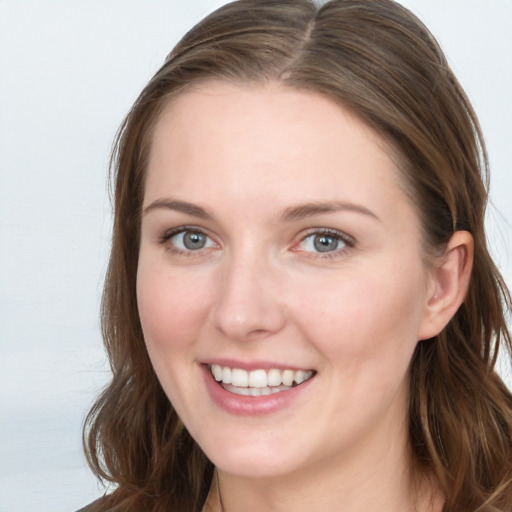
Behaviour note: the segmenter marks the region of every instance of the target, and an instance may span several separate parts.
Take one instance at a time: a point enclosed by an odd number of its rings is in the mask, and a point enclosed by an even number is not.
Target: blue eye
[[[215,246],[216,245],[214,241],[204,233],[200,231],[190,230],[184,230],[166,237],[178,251],[188,252],[189,251],[197,251]]]
[[[303,244],[304,250],[308,251],[324,253],[329,252],[335,251],[340,249],[346,244],[341,240],[335,236],[324,234],[315,234],[311,235],[304,239]]]
[[[354,245],[354,241],[348,235],[334,230],[324,230],[317,232],[315,232],[307,236],[300,242],[300,251],[315,253],[332,253],[342,251],[348,247],[352,247]]]

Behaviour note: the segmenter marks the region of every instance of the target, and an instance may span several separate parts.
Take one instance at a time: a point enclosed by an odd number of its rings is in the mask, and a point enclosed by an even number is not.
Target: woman
[[[142,93],[121,127],[114,153],[115,214],[113,244],[103,303],[104,336],[114,378],[88,415],[85,439],[90,464],[98,476],[116,485],[111,493],[90,506],[90,510],[154,511],[323,510],[436,511],[512,510],[512,396],[494,370],[499,347],[510,350],[512,342],[503,317],[511,297],[487,251],[483,223],[486,199],[487,161],[477,119],[434,39],[416,18],[392,0],[335,0],[319,7],[310,1],[240,0],[216,10],[186,35]]]

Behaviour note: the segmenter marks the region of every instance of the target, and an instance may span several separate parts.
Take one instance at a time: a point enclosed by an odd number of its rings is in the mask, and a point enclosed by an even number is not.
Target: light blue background
[[[87,0],[0,0],[0,352],[0,512],[73,512],[102,493],[86,467],[81,450],[81,426],[85,413],[109,375],[98,327],[99,302],[108,249],[110,214],[105,182],[110,145],[118,125],[140,91],[181,35],[208,12],[226,2],[211,0]],[[512,128],[512,0],[404,0],[437,36],[479,115],[488,143],[492,169],[492,202],[488,218],[491,247],[508,281],[512,283],[511,229],[512,213]]]

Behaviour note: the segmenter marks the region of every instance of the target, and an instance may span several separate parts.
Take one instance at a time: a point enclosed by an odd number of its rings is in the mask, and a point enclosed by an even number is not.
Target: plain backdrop
[[[0,0],[0,438],[0,512],[73,512],[102,493],[86,466],[81,449],[81,424],[97,392],[109,378],[99,330],[98,311],[109,241],[110,208],[106,192],[106,174],[110,145],[119,124],[140,91],[178,39],[208,12],[226,2],[214,0],[52,0]],[[491,207],[487,218],[491,249],[508,281],[512,285],[512,198],[512,129],[512,0],[403,0],[436,35],[479,115],[488,144],[492,172]]]

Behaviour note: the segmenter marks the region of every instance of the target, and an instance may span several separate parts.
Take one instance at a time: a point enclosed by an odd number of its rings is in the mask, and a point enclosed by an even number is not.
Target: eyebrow
[[[380,220],[376,214],[364,206],[348,202],[336,201],[318,201],[287,207],[277,217],[278,222],[285,223],[296,221],[312,216],[341,211],[349,211],[361,214]],[[202,219],[212,219],[214,216],[207,209],[195,204],[169,198],[161,198],[156,200],[143,209],[144,215],[154,210],[161,209],[173,210]]]
[[[188,202],[170,199],[168,198],[162,198],[156,200],[143,209],[143,214],[145,215],[149,212],[159,209],[167,209],[177,211],[189,215],[204,219],[210,219],[214,217],[208,210],[200,206]]]
[[[321,201],[319,202],[314,202],[288,207],[280,214],[278,218],[280,222],[288,222],[300,220],[312,216],[340,211],[349,211],[361,214],[380,220],[376,214],[364,206],[348,202],[338,201]]]

